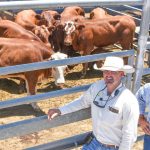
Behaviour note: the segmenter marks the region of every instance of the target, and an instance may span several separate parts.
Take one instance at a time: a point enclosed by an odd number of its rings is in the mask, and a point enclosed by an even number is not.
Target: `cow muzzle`
[[[66,35],[65,39],[64,40],[64,45],[69,46],[73,45],[72,44],[72,39],[71,35]]]

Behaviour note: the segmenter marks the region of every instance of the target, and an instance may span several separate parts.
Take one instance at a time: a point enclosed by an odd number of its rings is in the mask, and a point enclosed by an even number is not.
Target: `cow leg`
[[[133,37],[130,35],[126,34],[122,39],[124,40],[120,41],[120,43],[122,47],[123,50],[129,50],[133,48]],[[128,63],[128,57],[124,57],[124,62],[126,66]],[[128,38],[127,39],[127,37],[128,37]],[[131,37],[131,38],[130,39],[130,37]]]
[[[20,94],[26,91],[26,87],[24,79],[20,79],[19,88],[19,92]]]
[[[89,55],[90,55],[94,48],[93,44],[91,43],[91,47],[86,47],[87,45],[84,46],[85,48],[83,52],[85,52],[83,54],[84,56]],[[88,63],[84,63],[82,64],[83,66],[83,70],[82,71],[81,78],[85,78],[87,71],[88,67]],[[89,42],[90,44],[90,41],[88,41]]]
[[[83,64],[83,69],[81,75],[81,79],[84,78],[85,78],[87,71],[88,67],[88,63],[83,63],[82,66]]]
[[[38,79],[38,78],[37,74],[33,74],[35,73],[31,74],[30,74],[26,76],[26,84],[27,94],[30,95],[35,95],[36,93],[36,86]],[[38,106],[36,102],[32,102],[34,103],[31,103],[31,105],[35,111],[40,111],[41,110],[39,106]]]

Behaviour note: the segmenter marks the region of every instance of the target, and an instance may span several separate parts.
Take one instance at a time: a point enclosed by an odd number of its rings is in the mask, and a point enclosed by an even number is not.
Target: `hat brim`
[[[122,68],[118,68],[110,66],[104,66],[100,68],[99,69],[95,63],[93,67],[95,70],[99,70],[103,71],[107,70],[114,71],[123,71],[125,73],[133,73],[135,70],[132,66],[126,65]]]

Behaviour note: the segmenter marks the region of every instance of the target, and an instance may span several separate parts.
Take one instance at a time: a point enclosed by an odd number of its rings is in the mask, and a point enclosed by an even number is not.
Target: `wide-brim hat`
[[[132,66],[128,65],[124,65],[124,63],[123,58],[114,56],[108,56],[110,57],[106,57],[104,64],[101,68],[98,68],[96,64],[94,64],[94,69],[104,71],[104,70],[115,71],[123,71],[125,73],[133,73],[135,70]]]

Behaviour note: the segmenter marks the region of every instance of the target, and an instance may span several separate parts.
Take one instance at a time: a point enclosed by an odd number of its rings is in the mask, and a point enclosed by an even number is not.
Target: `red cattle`
[[[35,26],[36,25],[38,25],[39,20],[38,16],[40,15],[37,15],[35,11],[30,9],[31,10],[24,10],[17,13],[15,18],[15,22],[22,26],[23,27],[28,30],[32,30]]]
[[[62,25],[63,24],[60,24],[56,25],[53,29],[52,27],[50,33],[51,31],[51,33],[48,38],[49,41],[51,45],[55,52],[60,51],[60,52],[63,51],[64,47],[64,29]]]
[[[40,25],[42,26],[35,26],[32,30],[32,31],[36,36],[40,38],[40,40],[48,46],[52,46],[51,45],[49,42],[48,38],[50,35],[51,31],[51,27],[47,27],[44,25]]]
[[[71,22],[69,26],[69,21],[67,27],[65,25],[65,38],[64,43],[68,45],[72,45],[75,50],[79,52],[80,52],[81,55],[90,55],[93,50],[95,46],[98,47],[109,46],[107,45],[113,44],[119,42],[121,45],[123,49],[131,49],[133,45],[133,40],[135,29],[136,26],[134,21],[131,17],[125,16],[114,16],[104,19],[100,19],[99,21],[89,22],[90,23],[87,22],[76,25]],[[85,75],[86,74],[87,64],[85,64],[83,68],[83,75]]]
[[[99,7],[94,9],[90,12],[90,19],[102,19],[110,16],[105,10]]]
[[[15,38],[29,39],[39,41],[41,41],[36,35],[29,31],[25,29],[21,26],[14,22],[7,20],[0,20],[0,37]]]
[[[40,17],[41,16],[39,23],[39,25],[44,25],[48,27],[50,27],[54,25],[58,19],[59,21],[60,19],[60,15],[57,11],[49,10],[45,11],[45,10],[41,13]]]
[[[78,6],[69,6],[71,7],[66,7],[61,14],[61,23],[63,24],[67,21],[75,21],[77,19],[83,19],[85,15],[84,9]]]
[[[56,59],[61,59],[66,58],[66,55],[58,53],[59,54],[53,54],[53,51],[49,48],[39,42],[31,40],[11,38],[0,38],[0,67],[3,67],[17,65],[31,63],[45,61],[51,58]],[[28,94],[33,95],[36,93],[36,85],[39,79],[44,78],[42,77],[46,78],[51,75],[52,75],[52,70],[53,70],[53,75],[54,75],[55,81],[57,84],[64,83],[64,78],[63,74],[64,66],[60,67],[56,67],[55,69],[45,69],[33,71],[24,72],[13,74],[2,76],[0,76],[0,78],[17,77],[24,79],[26,81],[26,85]],[[37,108],[35,104],[33,104],[33,106],[35,109]]]
[[[74,48],[70,47],[69,48],[64,45],[64,27],[63,27],[66,23],[67,21],[71,21],[71,20],[75,21],[79,21],[83,19],[85,14],[84,10],[81,7],[77,6],[69,6],[71,7],[66,7],[61,14],[61,23],[57,23],[55,27],[52,29],[49,37],[49,41],[51,44],[51,45],[54,49],[54,51],[60,51],[64,53],[67,53],[68,54],[67,50],[71,48],[71,50]]]
[[[34,40],[41,42],[42,42],[38,36],[37,36],[30,31],[27,30],[23,28],[23,27],[16,23],[8,20],[0,20],[0,37],[13,38],[29,39]],[[25,86],[24,86],[25,84],[23,80],[20,80],[20,93],[25,90]]]
[[[44,12],[40,15],[41,14],[36,14],[36,12],[32,10],[24,10],[20,12],[16,15],[16,17],[15,22],[17,23],[26,29],[31,31],[41,39],[45,44],[50,46],[50,45],[48,41],[48,37],[50,34],[49,30],[50,24],[52,22],[52,18],[50,22],[50,15],[51,13],[51,17],[54,16],[56,17],[58,15],[54,14],[57,12],[53,11]],[[48,15],[49,13],[49,17],[48,19]],[[48,27],[45,26],[49,25],[48,26]],[[53,21],[54,23],[54,18]]]

